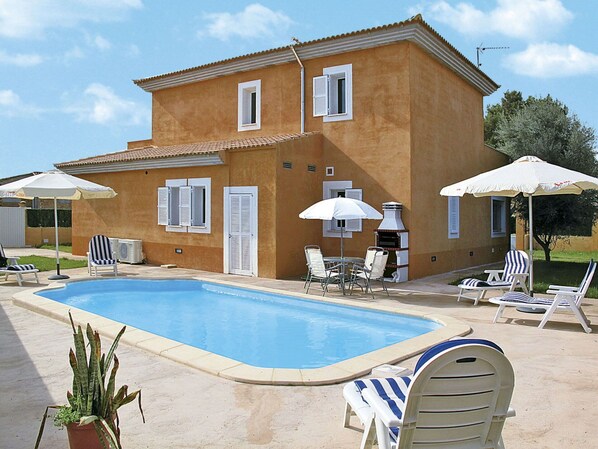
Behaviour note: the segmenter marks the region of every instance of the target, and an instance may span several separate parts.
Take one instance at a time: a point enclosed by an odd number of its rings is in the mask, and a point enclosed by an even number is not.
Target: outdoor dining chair
[[[372,281],[381,281],[383,290],[389,295],[388,291],[384,282],[384,273],[389,254],[388,250],[378,247],[369,247],[366,253],[366,257],[363,265],[355,265],[352,270],[350,282],[350,293],[352,293],[355,285],[359,286],[366,293],[370,291],[373,299],[375,299],[374,292],[372,288]]]
[[[308,267],[308,271],[306,280],[304,287],[308,294],[312,281],[316,280],[319,282],[323,290],[323,296],[327,293],[329,284],[339,282],[341,274],[339,270],[340,264],[338,265],[326,266],[322,253],[319,247],[314,245],[309,245],[304,248]]]

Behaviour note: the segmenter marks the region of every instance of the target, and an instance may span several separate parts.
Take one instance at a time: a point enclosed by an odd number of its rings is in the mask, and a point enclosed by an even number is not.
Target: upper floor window
[[[460,197],[456,196],[448,197],[448,239],[454,239],[459,238],[460,215],[459,208],[459,201]]]
[[[501,237],[506,235],[507,216],[506,211],[506,197],[491,197],[491,237]]]
[[[239,83],[238,88],[238,131],[255,130],[260,129],[261,125],[261,80],[248,81],[250,82]]]
[[[313,77],[313,116],[323,116],[323,122],[348,120],[352,120],[352,64],[343,65],[323,69],[323,76]]]
[[[182,179],[166,180],[166,187],[158,187],[158,224],[165,225],[167,231],[180,232],[209,233],[211,218],[211,178],[191,178],[189,179]]]

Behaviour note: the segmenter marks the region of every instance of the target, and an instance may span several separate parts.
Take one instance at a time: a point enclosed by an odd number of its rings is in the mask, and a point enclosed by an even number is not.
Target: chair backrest
[[[578,306],[581,302],[581,301],[585,296],[589,288],[594,275],[596,269],[597,263],[592,259],[589,264],[583,279],[580,285],[579,289],[579,293],[576,297],[575,301]]]
[[[529,258],[528,254],[523,251],[519,250],[511,250],[506,253],[505,259],[505,264],[503,273],[502,280],[506,282],[512,282],[513,278],[513,274],[525,273],[529,273]]]
[[[319,247],[314,245],[310,245],[305,247],[305,253],[308,266],[312,276],[321,277],[326,277],[326,270],[324,261],[323,256]]]
[[[424,446],[428,448],[496,448],[498,444],[511,399],[514,385],[514,374],[512,366],[499,347],[490,341],[477,339],[460,339],[445,342],[435,346],[422,355],[416,366],[414,376],[407,390],[402,420],[407,426],[402,428],[397,449],[403,449]]]
[[[107,236],[101,235],[96,235],[91,238],[89,245],[89,250],[90,256],[92,260],[108,260],[113,259],[113,254],[110,241]]]
[[[384,251],[384,248],[373,246],[369,246],[366,252],[366,256],[364,260],[364,265],[366,269],[371,271],[375,256],[378,251]]]
[[[6,256],[1,243],[0,244],[0,257],[6,258]]]
[[[373,262],[371,268],[370,279],[374,280],[379,279],[383,277],[387,262],[389,254],[388,250],[377,250],[375,253]]]

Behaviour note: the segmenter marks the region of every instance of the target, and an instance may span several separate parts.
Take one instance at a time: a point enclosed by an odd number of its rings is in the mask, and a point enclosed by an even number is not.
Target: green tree
[[[497,149],[503,143],[498,136],[498,129],[503,122],[509,120],[527,104],[523,99],[522,93],[518,91],[506,91],[503,96],[500,103],[488,106],[484,122],[484,133],[485,143]]]
[[[570,114],[568,108],[559,101],[548,96],[544,98],[528,98],[522,108],[508,119],[503,119],[497,128],[498,149],[507,154],[514,160],[526,155],[537,156],[544,161],[593,176],[598,175],[598,166],[595,149],[596,143],[595,133],[593,129],[582,124],[574,114]],[[577,195],[540,196],[534,198],[534,239],[543,248],[547,261],[550,261],[550,252],[558,240],[564,238],[570,229],[594,223],[597,218],[598,195],[594,190]],[[525,219],[528,215],[528,201],[520,195],[513,200],[512,205],[515,213]]]

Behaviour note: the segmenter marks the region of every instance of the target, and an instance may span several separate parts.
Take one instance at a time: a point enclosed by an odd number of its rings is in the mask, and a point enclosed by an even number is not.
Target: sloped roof
[[[165,146],[148,146],[80,159],[72,161],[53,164],[58,168],[62,169],[66,168],[116,163],[122,163],[145,160],[167,159],[171,158],[212,154],[225,150],[242,149],[262,147],[270,146],[275,144],[300,138],[315,134],[316,133],[292,133],[268,136],[229,140],[208,141],[184,144]]]
[[[423,18],[421,14],[417,15],[406,20],[389,24],[294,44],[239,56],[164,74],[133,80],[135,84],[149,92],[236,72],[255,69],[257,64],[264,66],[294,61],[296,57],[288,50],[292,46],[302,59],[307,59],[354,50],[356,48],[364,48],[402,41],[413,41],[441,60],[482,90],[487,96],[499,87],[499,86],[428,24]],[[463,67],[456,68],[455,63]]]

